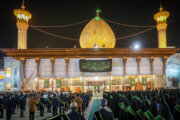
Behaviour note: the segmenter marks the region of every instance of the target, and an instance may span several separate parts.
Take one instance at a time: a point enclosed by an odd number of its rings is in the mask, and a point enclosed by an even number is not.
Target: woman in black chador
[[[159,115],[160,115],[166,119],[167,120],[174,120],[170,110],[169,106],[166,101],[163,95],[162,97],[161,95],[160,100],[159,111]]]

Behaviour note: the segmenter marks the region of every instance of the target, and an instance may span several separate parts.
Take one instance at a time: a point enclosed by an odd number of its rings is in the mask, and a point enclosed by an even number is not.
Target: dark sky
[[[32,18],[29,24],[34,25],[60,25],[73,23],[78,22],[89,19],[91,19],[97,15],[95,11],[98,7],[102,10],[101,17],[122,23],[138,25],[156,25],[156,23],[153,19],[154,14],[159,11],[160,2],[162,1],[164,9],[170,11],[170,18],[168,19],[167,38],[167,42],[168,46],[175,46],[180,48],[180,41],[179,37],[180,33],[179,27],[180,29],[180,17],[179,13],[180,9],[180,4],[179,0],[110,0],[96,1],[88,0],[81,1],[75,0],[71,1],[67,0],[25,0],[26,9],[32,13]],[[0,25],[0,48],[17,48],[17,37],[16,18],[13,13],[14,9],[20,8],[21,4],[21,0],[4,0],[5,4],[1,2],[0,10],[1,14]],[[79,46],[79,41],[74,41],[62,39],[50,36],[43,33],[37,31],[29,27],[28,32],[28,48],[46,48],[47,46],[50,48],[71,48],[75,45]],[[128,47],[135,42],[141,43],[142,48],[158,48],[157,30],[154,29],[141,35],[126,39],[116,41],[116,48],[123,48]],[[57,28],[43,29],[49,32],[56,34],[73,38],[79,38],[81,32],[87,23],[84,23],[79,25],[71,27],[65,28]],[[109,24],[114,32],[116,37],[121,37],[139,32],[145,29],[143,28],[132,28],[124,27],[116,25],[109,23]]]

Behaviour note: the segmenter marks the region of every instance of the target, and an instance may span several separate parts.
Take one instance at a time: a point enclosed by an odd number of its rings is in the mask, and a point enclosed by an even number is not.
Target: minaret
[[[164,11],[162,5],[160,5],[160,10],[159,8],[160,11],[154,15],[154,19],[156,20],[157,24],[156,26],[158,31],[158,48],[166,48],[167,46],[166,33],[167,23],[167,19],[169,16],[169,12],[168,11]]]
[[[25,11],[24,1],[25,0],[23,0],[22,4],[21,9],[16,9],[14,10],[14,14],[17,18],[17,23],[16,23],[18,30],[18,47],[16,48],[21,49],[27,49],[27,35],[28,25],[29,27],[28,22],[30,18],[31,20],[31,16],[32,16],[30,12],[26,10]]]

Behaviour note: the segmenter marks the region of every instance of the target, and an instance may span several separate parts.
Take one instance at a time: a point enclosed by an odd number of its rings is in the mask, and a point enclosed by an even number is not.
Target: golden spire
[[[97,15],[97,17],[99,17],[99,13],[102,11],[98,8],[96,11]]]
[[[24,0],[22,0],[22,4],[21,8],[24,9],[25,9]]]
[[[162,11],[163,9],[162,3],[160,3],[160,7],[159,10]]]

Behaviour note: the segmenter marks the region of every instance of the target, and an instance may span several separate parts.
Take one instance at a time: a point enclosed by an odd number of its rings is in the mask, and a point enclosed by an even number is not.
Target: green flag
[[[130,82],[133,87],[135,84],[135,78],[130,78]]]
[[[143,86],[146,86],[147,82],[147,78],[145,76],[144,78],[143,76],[142,81]]]
[[[56,80],[56,87],[59,88],[61,87],[61,80]]]
[[[44,88],[49,88],[49,80],[44,80]]]

